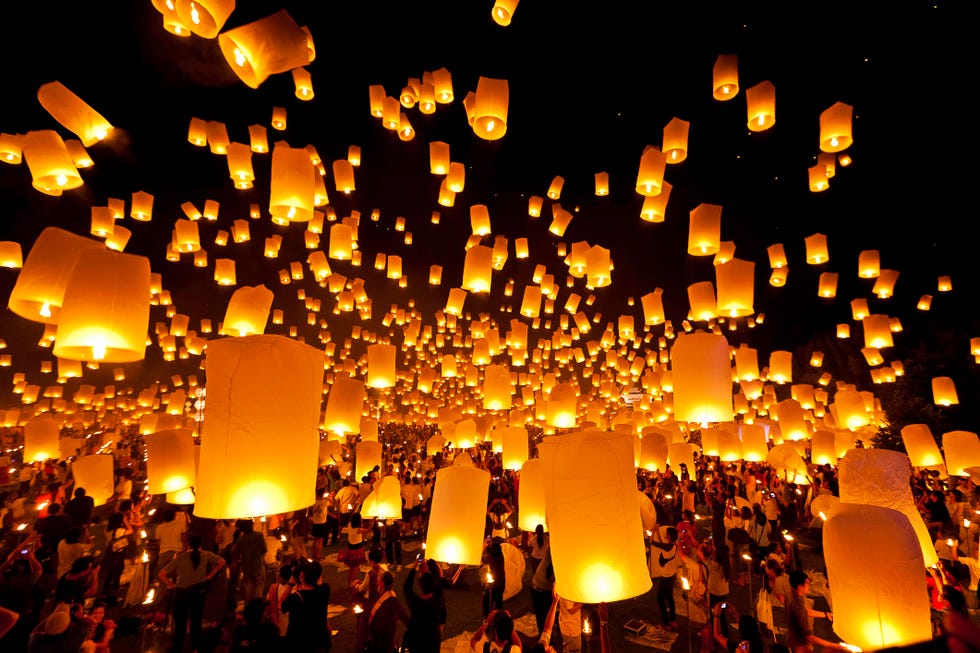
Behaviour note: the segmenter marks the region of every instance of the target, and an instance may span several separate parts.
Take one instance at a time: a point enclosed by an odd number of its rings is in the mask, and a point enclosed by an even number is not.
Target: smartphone
[[[723,611],[724,610],[728,608],[728,604],[727,602],[724,602],[720,603],[720,607]]]

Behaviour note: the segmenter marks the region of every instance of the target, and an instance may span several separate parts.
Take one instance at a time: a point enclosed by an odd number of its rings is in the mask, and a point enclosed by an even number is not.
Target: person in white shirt
[[[177,509],[169,506],[163,512],[163,521],[155,527],[155,538],[159,543],[159,555],[157,567],[157,572],[161,569],[185,549],[186,544],[187,526],[185,519],[177,519]]]

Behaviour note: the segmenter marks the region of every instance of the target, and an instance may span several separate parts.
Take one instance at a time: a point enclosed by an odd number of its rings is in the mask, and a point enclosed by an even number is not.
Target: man
[[[72,521],[73,525],[87,528],[91,522],[94,512],[95,505],[93,497],[87,495],[85,488],[81,487],[77,487],[74,491],[73,496],[65,505],[64,512]]]
[[[232,560],[236,561],[240,570],[243,596],[246,605],[253,599],[263,597],[266,573],[265,557],[267,550],[264,534],[255,530],[253,520],[243,519],[238,523],[241,534],[232,546],[231,555]]]
[[[811,608],[806,596],[810,586],[810,580],[807,574],[801,570],[792,570],[789,575],[789,583],[791,590],[785,601],[785,608],[787,623],[787,643],[792,653],[812,653],[815,645],[841,651],[849,651],[844,645],[823,639],[813,634],[811,617],[821,616],[833,621],[833,615],[829,612],[818,611]]]
[[[335,496],[335,500],[340,509],[341,519],[340,527],[345,528],[349,524],[350,516],[355,510],[358,503],[359,494],[356,488],[352,487],[348,479],[343,479],[342,486]]]
[[[47,516],[37,520],[34,525],[34,530],[40,537],[40,547],[37,556],[44,563],[46,571],[53,575],[57,573],[58,562],[57,557],[58,545],[73,525],[70,518],[61,512],[62,505],[52,502],[47,509]]]
[[[657,583],[656,595],[657,603],[661,614],[663,627],[675,631],[679,628],[676,619],[676,605],[673,594],[674,586],[676,582],[676,575],[683,563],[677,544],[678,532],[676,528],[670,526],[658,528],[650,543],[649,562],[651,578]]]
[[[331,590],[329,584],[321,583],[322,567],[319,562],[312,561],[301,564],[297,570],[297,589],[283,600],[281,610],[289,617],[286,640],[289,650],[299,653],[326,653],[331,649],[332,639],[327,613],[329,605]]]
[[[373,605],[368,614],[368,650],[372,653],[392,653],[395,649],[396,633],[399,621],[407,627],[409,616],[405,608],[394,592],[394,575],[389,571],[385,571],[382,576],[382,592]]]
[[[507,611],[499,610],[493,610],[471,638],[470,647],[478,653],[521,653],[521,641],[515,630],[513,618]]]

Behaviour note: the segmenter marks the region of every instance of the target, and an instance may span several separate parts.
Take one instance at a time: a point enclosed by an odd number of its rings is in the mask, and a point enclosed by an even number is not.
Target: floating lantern
[[[815,265],[825,263],[829,260],[827,245],[827,237],[823,234],[817,233],[805,238],[806,260],[807,264]]]
[[[438,470],[432,495],[430,517],[425,544],[426,557],[443,563],[479,565],[482,559],[483,539],[490,480],[489,472],[471,465],[453,465]]]
[[[474,112],[472,127],[475,134],[481,138],[492,141],[502,138],[506,134],[509,96],[509,89],[507,80],[490,78],[479,76],[475,97]]]
[[[355,453],[355,478],[359,481],[369,474],[374,468],[382,466],[382,456],[383,448],[380,442],[375,440],[362,440],[356,444]]]
[[[377,343],[367,346],[367,357],[368,365],[366,387],[383,388],[394,387],[396,380],[396,346],[388,344]]]
[[[722,207],[718,205],[701,203],[690,212],[690,217],[687,253],[694,256],[704,256],[717,254],[720,246],[720,235]]]
[[[272,219],[280,224],[287,224],[291,222],[307,222],[313,218],[316,171],[305,149],[279,145],[273,149],[269,209]]]
[[[361,414],[365,397],[365,388],[364,383],[345,375],[338,375],[334,380],[329,393],[322,425],[324,429],[343,435],[359,431]]]
[[[820,125],[819,148],[822,152],[836,153],[847,149],[852,143],[852,117],[853,107],[841,102],[837,102],[820,114],[819,125]]]
[[[224,335],[241,336],[263,334],[269,315],[274,296],[271,290],[262,285],[256,286],[246,286],[236,289],[229,301],[219,334]]]
[[[491,17],[498,25],[506,27],[511,23],[514,12],[518,6],[519,0],[495,0],[494,4],[491,10]]]
[[[909,424],[901,428],[901,436],[908,456],[913,467],[935,469],[941,470],[941,476],[946,476],[945,463],[935,438],[927,424],[917,423],[919,424]]]
[[[671,164],[677,164],[683,162],[687,157],[687,152],[690,122],[674,117],[668,123],[664,128],[663,133],[663,138],[662,151],[666,158],[666,163]]]
[[[521,508],[518,515],[518,526],[522,531],[533,532],[539,524],[543,525],[546,532],[548,528],[546,519],[544,479],[541,458],[532,458],[523,463],[520,469],[518,492],[518,504]]]
[[[51,413],[44,413],[28,420],[24,425],[24,448],[23,459],[26,463],[41,462],[59,457],[59,440],[60,422]]]
[[[286,10],[280,10],[272,15],[224,32],[218,35],[218,41],[221,51],[232,70],[248,87],[257,88],[271,75],[289,71],[313,62],[308,44],[309,32],[298,26]]]
[[[398,476],[388,475],[380,478],[372,490],[364,500],[360,510],[362,517],[385,520],[394,519],[401,519],[402,513],[402,505],[401,484]],[[366,444],[361,442],[357,445]]]
[[[645,197],[656,196],[661,194],[667,158],[661,150],[654,146],[648,145],[643,150],[640,161],[636,184],[636,192]]]
[[[942,448],[944,452],[946,469],[950,476],[969,476],[968,468],[980,465],[980,440],[975,432],[958,430],[946,432],[942,436]]]
[[[713,67],[713,95],[714,99],[722,101],[730,100],[737,95],[739,88],[738,82],[737,55],[729,54],[723,54],[718,56]]]
[[[105,505],[114,494],[114,456],[110,454],[99,454],[82,456],[74,461],[71,466],[72,475],[75,482],[75,487],[84,487],[87,495],[93,498],[95,506]]]
[[[754,262],[733,258],[723,264],[714,266],[716,273],[717,295],[717,314],[731,317],[740,317],[754,314]]]
[[[38,101],[51,116],[63,126],[78,136],[83,146],[88,147],[106,138],[113,129],[112,125],[101,115],[74,93],[58,81],[42,84],[37,93]]]
[[[766,80],[746,89],[747,115],[747,125],[749,130],[755,132],[764,131],[773,127],[775,123],[775,107],[776,101],[774,84]]]
[[[672,365],[674,418],[678,421],[705,424],[715,422],[728,422],[733,420],[732,385],[727,341],[724,336],[699,331],[679,337],[670,351]]]
[[[193,486],[196,478],[194,433],[189,429],[174,429],[153,432],[145,436],[147,480],[149,494],[158,494],[178,491]]]
[[[23,154],[32,176],[32,184],[35,189],[48,195],[59,196],[63,191],[78,188],[84,183],[62,138],[53,130],[29,131],[23,138]]]
[[[936,405],[947,407],[959,403],[955,385],[952,378],[947,376],[941,376],[937,377],[933,377],[931,381],[933,400]]]

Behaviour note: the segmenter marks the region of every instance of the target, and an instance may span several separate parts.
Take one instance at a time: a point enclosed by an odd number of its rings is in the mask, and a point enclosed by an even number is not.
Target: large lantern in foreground
[[[489,492],[490,475],[488,471],[469,465],[446,466],[438,471],[432,497],[430,519],[425,544],[427,557],[444,563],[480,565],[482,556],[484,528],[486,523],[486,509]]]
[[[556,579],[555,591],[565,599],[585,603],[611,602],[639,596],[650,589],[651,581],[647,569],[639,500],[636,492],[632,434],[587,430],[554,438],[553,445],[541,449],[549,527],[551,534],[551,549]],[[593,519],[583,524],[581,514],[594,515]],[[591,461],[589,465],[582,465],[583,460]]]
[[[823,527],[823,546],[829,584],[833,587],[834,632],[846,642],[867,651],[928,641],[932,638],[929,597],[923,588],[925,566],[915,532],[904,514],[894,509],[864,504],[841,503]]]
[[[296,23],[286,10],[282,10],[261,19],[224,32],[218,35],[218,43],[222,53],[233,71],[248,87],[257,88],[271,75],[289,71],[310,64],[313,59],[309,46],[310,34]]]
[[[209,341],[207,353],[208,391],[204,417],[195,514],[216,519],[244,518],[288,512],[310,506],[314,500],[319,441],[317,430],[322,389],[324,353],[287,337],[274,335],[243,336]]]

